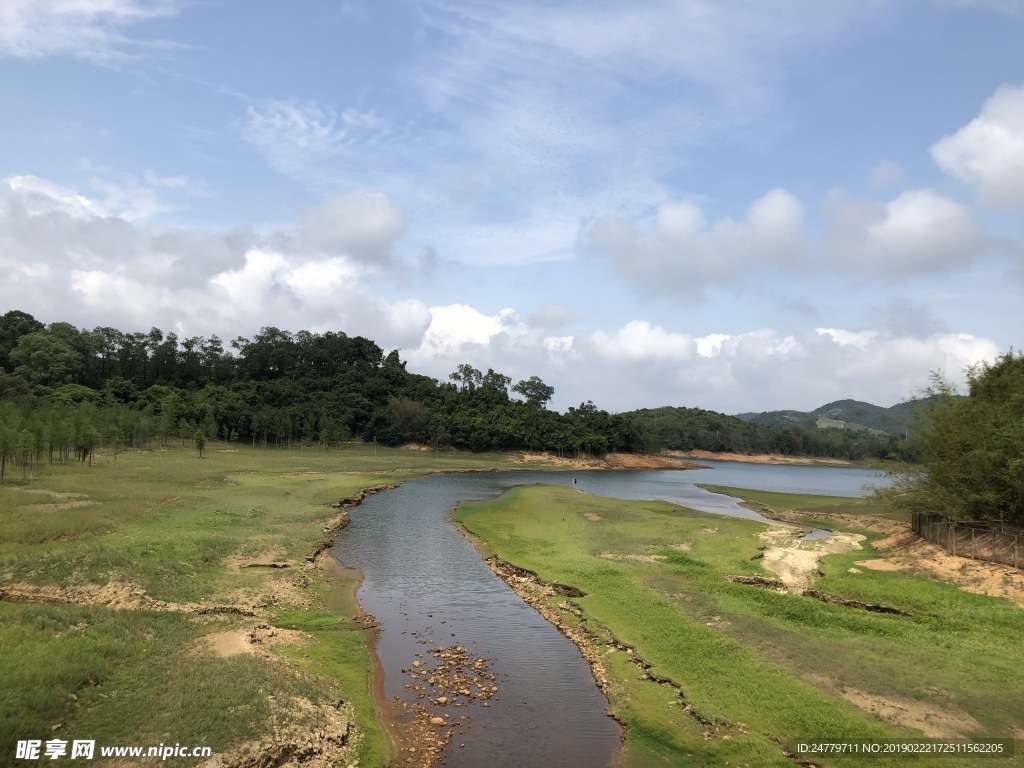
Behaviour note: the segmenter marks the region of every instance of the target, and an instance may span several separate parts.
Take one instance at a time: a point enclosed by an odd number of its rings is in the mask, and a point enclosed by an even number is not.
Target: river
[[[627,499],[662,499],[705,511],[764,520],[732,499],[697,488],[698,483],[803,493],[860,496],[867,485],[883,485],[886,479],[873,471],[854,468],[762,465],[704,461],[708,469],[680,471],[518,471],[433,475],[369,497],[351,514],[351,523],[337,536],[331,554],[344,565],[360,569],[365,578],[356,595],[363,609],[375,617],[381,629],[376,648],[384,673],[384,695],[414,701],[405,670],[418,658],[432,665],[428,648],[461,645],[475,658],[483,657],[497,677],[498,693],[485,707],[478,701],[458,709],[446,706],[445,713],[464,723],[442,755],[442,764],[455,768],[520,768],[539,764],[553,768],[599,768],[610,765],[621,738],[620,727],[605,714],[606,701],[595,685],[588,666],[574,645],[493,575],[474,548],[447,521],[452,507],[463,501],[489,499],[514,486],[540,483],[570,485],[598,495]]]

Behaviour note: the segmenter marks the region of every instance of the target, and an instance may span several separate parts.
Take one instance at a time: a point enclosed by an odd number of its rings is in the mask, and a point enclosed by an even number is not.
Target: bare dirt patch
[[[511,463],[526,464],[537,464],[578,469],[598,470],[617,469],[666,469],[679,470],[700,468],[700,465],[660,456],[620,453],[609,453],[602,458],[586,457],[576,458],[561,456],[548,452],[525,451],[508,457]]]
[[[789,509],[785,510],[774,510],[764,513],[777,520],[804,525],[809,517],[819,520],[834,521],[843,523],[852,528],[877,533],[891,534],[907,530],[907,523],[879,516],[869,515],[857,515],[841,513],[832,513],[818,512],[810,513],[800,510]]]
[[[97,605],[117,610],[147,610],[198,614],[233,613],[250,616],[255,616],[259,606],[219,603],[171,603],[149,597],[143,587],[129,583],[111,582],[105,585],[84,584],[66,587],[20,583],[7,583],[0,587],[0,600],[11,602],[45,604]]]
[[[606,469],[607,465],[602,460],[591,458],[576,458],[561,456],[548,452],[525,451],[521,453],[509,456],[509,462],[519,464],[536,464],[581,469]]]
[[[818,572],[818,566],[821,556],[859,549],[866,537],[858,534],[832,533],[828,538],[808,541],[800,541],[801,532],[790,528],[774,528],[762,532],[758,537],[769,546],[760,561],[765,569],[779,577],[787,588],[796,589],[807,589],[812,579]]]
[[[864,710],[870,712],[891,723],[920,731],[927,738],[948,739],[966,736],[983,729],[982,725],[967,713],[954,707],[942,706],[930,701],[882,695],[844,686],[837,681],[822,675],[804,675],[805,679],[820,688],[847,701]]]
[[[872,559],[870,560],[857,561],[857,565],[861,566],[870,570],[883,571],[894,571],[905,570],[912,567],[906,564],[899,563],[893,560],[883,559]],[[852,572],[855,569],[848,569]]]
[[[248,641],[247,632],[241,629],[211,633],[201,638],[197,645],[197,649],[212,651],[214,655],[223,658],[246,654],[254,654],[257,650],[255,646]]]
[[[941,547],[926,541],[905,528],[899,533],[874,543],[873,549],[889,556],[880,562],[891,563],[883,568],[867,564],[879,561],[864,561],[864,565],[875,570],[918,569],[932,574],[945,582],[974,593],[1007,598],[1024,609],[1024,572],[1007,565],[950,555]]]
[[[620,453],[608,453],[604,459],[607,466],[614,469],[666,469],[679,470],[701,468],[701,465],[662,456],[656,456]]]
[[[265,567],[270,568],[283,568],[294,567],[298,565],[283,556],[280,550],[268,550],[259,554],[253,555],[235,555],[224,558],[223,563],[228,570],[235,571],[245,568]]]
[[[209,650],[219,657],[227,657],[243,654],[270,655],[266,649],[275,645],[307,645],[310,641],[308,634],[297,631],[273,627],[267,624],[259,624],[250,628],[229,630],[211,633],[201,638],[196,647]]]
[[[599,521],[603,518],[597,513],[593,512],[585,512],[584,515],[585,518],[591,521]]]
[[[335,706],[328,704],[317,705],[304,698],[292,697],[281,701],[270,695],[275,730],[272,735],[258,742],[250,742],[228,752],[221,753],[200,764],[198,768],[295,768],[299,766],[314,766],[341,765],[353,768],[359,763],[356,754],[359,738],[353,720],[351,705],[339,703]]]
[[[666,559],[664,555],[652,554],[624,553],[603,552],[599,554],[600,557],[609,560],[625,562],[643,562],[652,563],[664,561]]]

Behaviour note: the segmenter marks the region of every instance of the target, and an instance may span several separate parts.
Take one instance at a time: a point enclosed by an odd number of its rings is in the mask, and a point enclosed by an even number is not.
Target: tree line
[[[612,451],[651,453],[665,448],[796,454],[850,458],[905,456],[909,449],[901,442],[870,435],[835,434],[799,428],[777,430],[702,409],[670,408],[612,414],[587,401],[560,414],[547,408],[555,389],[536,376],[516,382],[498,372],[462,364],[444,381],[408,371],[397,350],[387,353],[372,340],[339,332],[291,332],[267,326],[251,338],[239,336],[226,344],[218,337],[182,337],[152,327],[148,333],[124,332],[106,326],[83,330],[63,321],[45,324],[15,309],[0,318],[0,464],[14,463],[24,471],[38,461],[89,461],[96,446],[117,447],[193,440],[198,431],[204,438],[241,441],[264,447],[296,443],[326,445],[357,439],[391,445],[414,443],[479,451],[505,449],[545,450],[565,455],[600,455]]]

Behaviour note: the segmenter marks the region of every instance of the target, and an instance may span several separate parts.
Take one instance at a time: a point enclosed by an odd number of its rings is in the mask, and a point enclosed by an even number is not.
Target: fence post
[[[977,559],[977,554],[975,540],[975,530],[972,526],[971,531],[971,555],[972,559]]]

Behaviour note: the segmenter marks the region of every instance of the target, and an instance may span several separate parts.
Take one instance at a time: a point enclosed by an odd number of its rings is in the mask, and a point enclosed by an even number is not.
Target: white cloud
[[[820,335],[829,337],[837,344],[841,347],[851,345],[861,350],[866,349],[869,344],[875,339],[877,334],[873,331],[866,331],[854,332],[843,329],[825,328],[816,328],[815,332]]]
[[[420,348],[410,353],[410,360],[424,361],[436,357],[448,357],[462,353],[466,347],[489,345],[499,334],[513,338],[523,335],[528,330],[512,308],[504,308],[494,315],[486,315],[465,304],[454,304],[447,306],[430,307],[431,321]]]
[[[425,19],[447,39],[432,66],[422,68],[421,83],[433,108],[441,112],[485,105],[504,120],[489,122],[528,154],[562,145],[568,136],[587,145],[609,139],[593,118],[612,105],[628,105],[630,94],[649,82],[670,80],[676,85],[681,109],[666,104],[672,130],[657,129],[640,111],[621,110],[616,114],[625,133],[651,140],[651,129],[657,130],[659,145],[673,138],[675,146],[720,140],[722,133],[755,124],[771,106],[781,74],[780,59],[795,50],[805,50],[839,32],[863,11],[864,4],[844,1],[825,4],[800,2],[769,6],[753,1],[714,5],[698,0],[658,0],[646,3],[590,2],[449,3],[445,0],[424,1]],[[579,104],[582,93],[603,106],[593,112]],[[600,88],[592,87],[594,70],[600,72]],[[515,87],[508,87],[510,70],[514,73]]]
[[[936,333],[911,337],[869,329],[819,328],[784,334],[769,328],[737,334],[715,333],[697,339],[636,319],[613,332],[597,331],[572,338],[562,344],[575,355],[571,361],[554,360],[546,371],[559,372],[552,378],[559,392],[559,403],[573,403],[590,396],[602,407],[616,412],[654,404],[706,407],[728,413],[790,408],[808,410],[837,399],[854,398],[888,406],[907,398],[928,384],[928,371],[941,370],[955,380],[962,380],[962,371],[968,364],[994,359],[1000,350],[992,341],[967,334]],[[594,380],[603,383],[598,395],[594,396]]]
[[[267,99],[250,103],[241,131],[243,137],[266,157],[272,168],[303,183],[319,184],[324,181],[336,181],[351,175],[351,167],[340,169],[339,160],[350,164],[395,134],[389,121],[371,109],[345,108],[340,115],[331,107],[314,100],[288,99]],[[375,156],[383,164],[386,158]]]
[[[986,202],[1002,206],[1015,206],[1024,204],[1024,86],[1003,85],[983,105],[980,115],[953,134],[942,138],[931,147],[932,157],[942,169],[974,187]]]
[[[839,192],[833,192],[826,199],[822,209],[826,230],[819,264],[826,269],[875,275],[906,275],[932,273],[964,266],[984,254],[989,242],[980,225],[968,208],[930,189],[907,190],[888,203],[868,201],[849,201]]]
[[[403,218],[382,198],[371,194],[349,204],[350,218],[340,217],[327,234],[329,244],[348,244],[345,253],[326,254],[292,231],[279,231],[258,235],[243,230],[224,232],[179,229],[132,220],[133,213],[113,197],[100,201],[34,176],[0,180],[0,268],[9,278],[0,284],[0,305],[20,308],[46,318],[92,325],[97,323],[125,328],[157,326],[188,328],[190,333],[250,333],[269,322],[290,329],[337,330],[369,336],[382,345],[418,347],[431,320],[424,303],[412,299],[393,303],[368,294],[367,279],[387,277],[380,264],[391,255],[392,238],[401,228],[394,224]],[[165,187],[181,190],[179,180],[172,179]]]
[[[340,253],[365,261],[387,261],[390,257],[395,242],[405,234],[407,224],[404,212],[394,206],[387,197],[379,193],[356,192],[330,197],[316,207],[307,212],[303,219],[300,236],[310,247],[323,252]]]
[[[243,128],[243,136],[267,157],[272,167],[280,173],[291,176],[304,176],[310,168],[344,151],[345,131],[337,127],[337,117],[333,110],[322,107],[316,102],[270,100],[258,105],[249,105],[247,121]]]
[[[727,217],[711,223],[697,206],[688,201],[664,203],[657,210],[653,230],[648,234],[640,234],[629,221],[617,216],[605,216],[588,227],[583,234],[583,243],[591,252],[609,259],[624,276],[644,283],[651,291],[697,295],[709,284],[735,280],[760,267],[792,267],[801,264],[804,248],[802,231],[804,207],[790,192],[776,188],[754,202],[740,222]]]
[[[624,364],[646,361],[651,363],[667,361],[682,362],[694,357],[697,349],[695,341],[691,336],[667,331],[662,327],[642,320],[635,320],[628,323],[612,335],[599,330],[590,336],[589,342],[597,354],[613,363]]]
[[[25,176],[14,176],[0,180],[0,184],[6,184],[17,196],[8,196],[6,201],[8,205],[17,204],[24,207],[25,212],[30,215],[38,215],[57,210],[79,219],[106,216],[106,211],[102,205],[55,183],[30,175]]]
[[[290,288],[301,301],[316,305],[329,304],[339,295],[359,287],[365,272],[344,258],[336,257],[330,259],[306,261],[296,266],[282,277],[282,282]]]
[[[124,58],[133,47],[158,45],[167,46],[165,42],[133,40],[125,32],[131,26],[148,20],[177,14],[179,0],[4,0],[0,5],[0,54],[25,59],[38,59],[50,56],[65,55],[101,61]]]
[[[171,177],[160,177],[147,170],[142,180],[124,173],[117,180],[96,176],[91,179],[90,186],[103,194],[101,199],[87,197],[55,183],[30,175],[9,177],[0,181],[19,194],[20,201],[30,212],[39,213],[61,211],[76,219],[111,217],[133,222],[149,219],[176,209],[180,206],[167,200],[167,195],[184,194],[191,197],[210,195],[204,183],[185,176]]]

